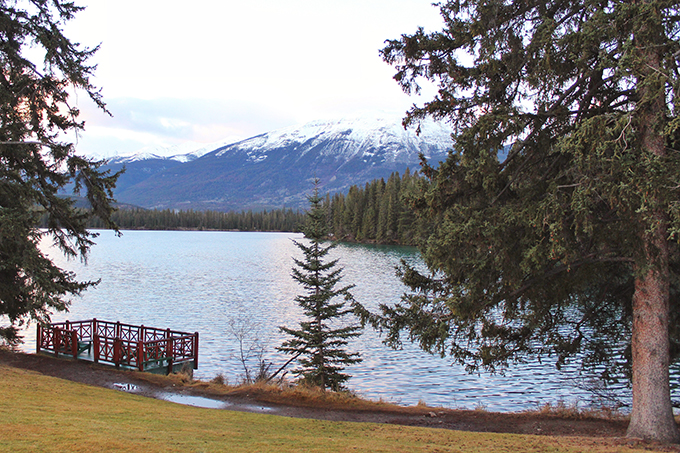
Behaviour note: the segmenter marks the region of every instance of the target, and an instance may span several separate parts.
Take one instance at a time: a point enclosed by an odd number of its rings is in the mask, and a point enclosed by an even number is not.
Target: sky
[[[169,154],[203,144],[237,141],[273,130],[321,119],[335,119],[362,113],[403,115],[412,104],[423,102],[418,97],[405,95],[392,78],[396,70],[382,61],[379,52],[387,39],[396,39],[421,27],[428,31],[441,29],[443,23],[437,8],[427,0],[197,0],[191,2],[171,0],[82,0],[75,2],[87,8],[65,26],[65,33],[71,40],[88,47],[101,46],[91,61],[98,65],[93,82],[101,90],[112,117],[98,111],[83,93],[75,96],[87,128],[77,139],[77,153],[98,157],[131,154],[141,150]],[[176,147],[172,150],[162,150],[158,147]]]

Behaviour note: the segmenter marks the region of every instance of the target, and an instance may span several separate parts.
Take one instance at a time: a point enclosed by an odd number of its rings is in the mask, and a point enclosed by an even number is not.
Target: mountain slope
[[[264,209],[306,206],[306,195],[310,192],[313,178],[319,177],[323,192],[345,191],[352,185],[362,184],[377,178],[386,178],[394,171],[403,172],[407,167],[418,169],[420,152],[435,163],[444,159],[452,144],[449,130],[435,122],[424,123],[420,136],[411,130],[405,131],[397,119],[355,118],[337,121],[315,122],[299,127],[293,127],[262,134],[240,142],[220,147],[199,157],[181,163],[177,160],[151,158],[127,162],[129,176],[122,177],[116,196],[119,201],[152,208],[205,209],[221,210]]]

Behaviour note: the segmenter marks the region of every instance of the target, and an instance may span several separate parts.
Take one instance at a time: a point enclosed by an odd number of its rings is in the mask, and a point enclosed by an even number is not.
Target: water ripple
[[[104,230],[92,251],[87,265],[62,258],[47,244],[42,245],[60,266],[75,271],[81,280],[101,280],[101,284],[74,300],[69,314],[56,314],[54,321],[97,318],[201,333],[198,378],[210,379],[220,373],[233,383],[242,375],[238,341],[230,332],[230,322],[245,323],[250,327],[248,341],[258,337],[264,344],[267,359],[275,363],[274,369],[288,359],[274,350],[284,339],[277,326],[296,327],[302,313],[293,299],[301,290],[291,277],[292,257],[302,257],[291,239],[300,240],[301,235],[277,233],[125,231],[120,238]],[[407,343],[398,351],[386,348],[377,333],[369,330],[349,345],[361,352],[364,361],[347,369],[353,377],[348,384],[351,389],[369,398],[412,404],[422,401],[432,405],[473,408],[479,406],[498,411],[517,411],[548,403],[589,401],[592,395],[573,384],[581,378],[575,366],[559,373],[550,360],[534,361],[512,367],[505,375],[469,374],[449,359],[432,356]],[[344,269],[343,284],[356,284],[352,292],[358,301],[373,309],[382,303],[392,304],[398,301],[405,289],[394,273],[402,258],[414,266],[423,266],[414,248],[404,247],[341,245],[332,252]],[[33,350],[35,331],[31,328],[25,332],[27,350]],[[621,399],[630,398],[627,389],[618,390]]]

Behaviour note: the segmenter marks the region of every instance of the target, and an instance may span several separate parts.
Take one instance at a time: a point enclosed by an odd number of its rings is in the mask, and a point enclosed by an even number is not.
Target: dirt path
[[[225,409],[267,413],[284,416],[339,421],[374,422],[481,432],[617,438],[625,436],[626,422],[622,420],[605,420],[593,418],[572,419],[537,413],[495,413],[482,411],[398,408],[374,410],[349,410],[276,404],[252,397],[208,394],[199,388],[179,387],[167,378],[147,380],[142,373],[121,371],[87,362],[53,358],[48,356],[0,351],[0,364],[36,371],[42,374],[96,386],[127,391],[149,397],[168,399],[168,395],[202,396],[223,402]],[[622,443],[630,442],[621,438]]]

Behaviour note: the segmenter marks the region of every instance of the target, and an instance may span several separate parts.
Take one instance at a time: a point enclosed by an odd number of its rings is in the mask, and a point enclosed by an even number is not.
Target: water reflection
[[[302,257],[292,240],[301,240],[301,235],[276,233],[125,231],[121,238],[103,230],[86,265],[76,260],[66,261],[47,243],[42,245],[60,265],[76,272],[81,280],[101,280],[101,284],[73,301],[70,313],[54,315],[55,321],[97,318],[101,319],[200,332],[200,365],[194,376],[206,380],[222,373],[232,383],[244,372],[238,359],[239,343],[228,331],[231,320],[249,321],[253,335],[266,343],[267,357],[276,364],[282,364],[288,358],[276,353],[275,348],[284,340],[277,326],[297,326],[301,312],[293,299],[301,290],[290,276],[292,257]],[[592,395],[573,385],[579,376],[575,366],[565,367],[565,372],[558,372],[550,360],[541,363],[533,361],[511,368],[506,375],[470,375],[449,359],[428,355],[407,342],[399,352],[385,347],[376,331],[369,330],[352,342],[350,348],[361,351],[364,361],[347,369],[352,376],[348,386],[366,397],[413,405],[422,400],[431,405],[472,408],[481,407],[497,411],[517,411],[548,403],[588,401]],[[356,284],[353,293],[356,299],[370,308],[398,302],[405,288],[395,275],[395,267],[403,259],[415,266],[422,266],[415,249],[407,247],[366,246],[342,244],[332,251],[331,258],[339,258],[344,271],[343,284]],[[26,350],[33,351],[35,332],[33,327],[26,331]],[[630,398],[624,388],[618,394],[624,399]]]
[[[158,395],[162,399],[174,403],[204,408],[222,409],[227,408],[230,404],[222,401],[196,396],[168,393]]]

